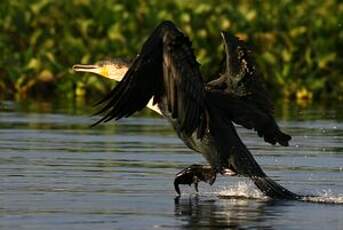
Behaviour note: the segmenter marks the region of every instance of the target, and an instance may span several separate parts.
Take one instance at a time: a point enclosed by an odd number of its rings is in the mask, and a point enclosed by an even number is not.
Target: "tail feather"
[[[289,199],[293,200],[302,198],[302,197],[290,191],[283,187],[267,176],[263,177],[253,176],[249,177],[251,178],[256,186],[267,196],[274,199]]]
[[[213,136],[219,156],[220,162],[212,162],[212,165],[218,169],[228,168],[233,171],[242,176],[245,176],[251,178],[256,186],[268,197],[276,199],[290,199],[292,200],[301,198],[301,196],[291,192],[277,183],[267,176],[249,151],[239,137],[231,121],[223,117],[219,109],[213,106],[209,106],[209,111],[210,117],[209,128]]]

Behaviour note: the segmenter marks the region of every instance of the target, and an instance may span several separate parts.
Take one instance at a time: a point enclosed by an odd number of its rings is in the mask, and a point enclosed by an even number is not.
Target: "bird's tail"
[[[274,199],[287,199],[294,200],[299,199],[302,197],[288,190],[267,176],[259,177],[261,176],[252,176],[249,178],[251,178],[256,186],[267,196]]]
[[[219,163],[214,162],[214,165],[219,164],[219,169],[224,168],[228,168],[240,175],[251,178],[256,186],[268,197],[278,199],[290,199],[292,200],[301,198],[302,197],[288,190],[280,185],[265,174],[265,173],[254,158],[250,152],[243,143],[239,137],[231,121],[224,117],[222,117],[217,107],[209,105],[210,119],[209,127],[214,139],[219,155]]]

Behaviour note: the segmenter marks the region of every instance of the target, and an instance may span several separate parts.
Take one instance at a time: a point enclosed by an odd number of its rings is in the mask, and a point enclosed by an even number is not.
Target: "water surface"
[[[212,187],[205,184],[199,184],[200,194],[195,194],[192,188],[182,187],[183,194],[180,199],[175,199],[175,193],[172,184],[175,174],[183,168],[194,163],[205,163],[202,157],[186,148],[176,136],[166,121],[156,116],[138,116],[94,128],[88,127],[94,120],[85,112],[67,112],[62,109],[50,109],[39,112],[35,109],[24,109],[19,105],[7,101],[0,109],[0,229],[7,229],[192,229],[242,228],[293,229],[342,229],[343,223],[343,193],[343,123],[338,110],[296,109],[285,119],[280,119],[281,128],[294,136],[290,147],[271,146],[265,143],[251,131],[238,128],[242,138],[268,175],[292,191],[302,194],[314,194],[320,196],[321,203],[290,201],[276,201],[265,199],[254,186],[246,179],[238,177],[219,177]],[[240,195],[240,198],[227,198]]]

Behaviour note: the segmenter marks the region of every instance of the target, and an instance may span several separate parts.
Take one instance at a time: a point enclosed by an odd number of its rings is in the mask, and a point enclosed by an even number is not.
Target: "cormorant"
[[[220,74],[216,80],[205,83],[200,71],[189,39],[171,21],[164,21],[156,28],[145,42],[140,53],[132,62],[114,61],[101,62],[97,65],[73,65],[74,71],[90,72],[119,81],[109,94],[98,103],[104,105],[98,113],[104,115],[96,124],[114,119],[116,120],[130,116],[134,113],[141,110],[146,106],[160,114],[169,121],[182,141],[191,149],[202,154],[210,165],[191,165],[177,174],[174,183],[176,192],[180,195],[179,184],[195,184],[195,190],[200,181],[207,182],[212,185],[215,181],[217,174],[228,175],[241,175],[251,178],[255,185],[267,196],[278,199],[298,199],[300,196],[286,189],[267,176],[255,160],[238,135],[233,123],[239,124],[246,128],[256,130],[257,134],[269,143],[287,146],[291,137],[281,131],[273,117],[273,108],[268,92],[264,87],[257,71],[250,51],[244,42],[228,32],[221,32],[225,51],[223,61],[219,69]]]

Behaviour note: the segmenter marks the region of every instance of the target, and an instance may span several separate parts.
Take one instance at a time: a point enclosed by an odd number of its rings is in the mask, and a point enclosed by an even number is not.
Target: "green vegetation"
[[[298,2],[289,0],[271,1],[243,0],[227,1],[223,0],[217,1],[206,0],[200,1],[167,0],[163,1],[155,0],[105,0],[101,1],[89,0],[33,0],[29,1],[15,0],[1,0],[0,7],[0,95],[3,98],[17,99],[31,97],[39,98],[58,97],[65,99],[89,97],[107,92],[113,83],[93,76],[76,75],[71,70],[72,65],[78,63],[91,63],[110,57],[134,57],[153,28],[164,19],[172,20],[191,38],[195,51],[204,73],[210,73],[218,64],[223,50],[219,34],[220,30],[229,30],[248,42],[254,49],[258,64],[268,86],[275,96],[291,99],[299,98],[318,99],[325,98],[343,100],[343,3],[338,0],[307,0]]]

